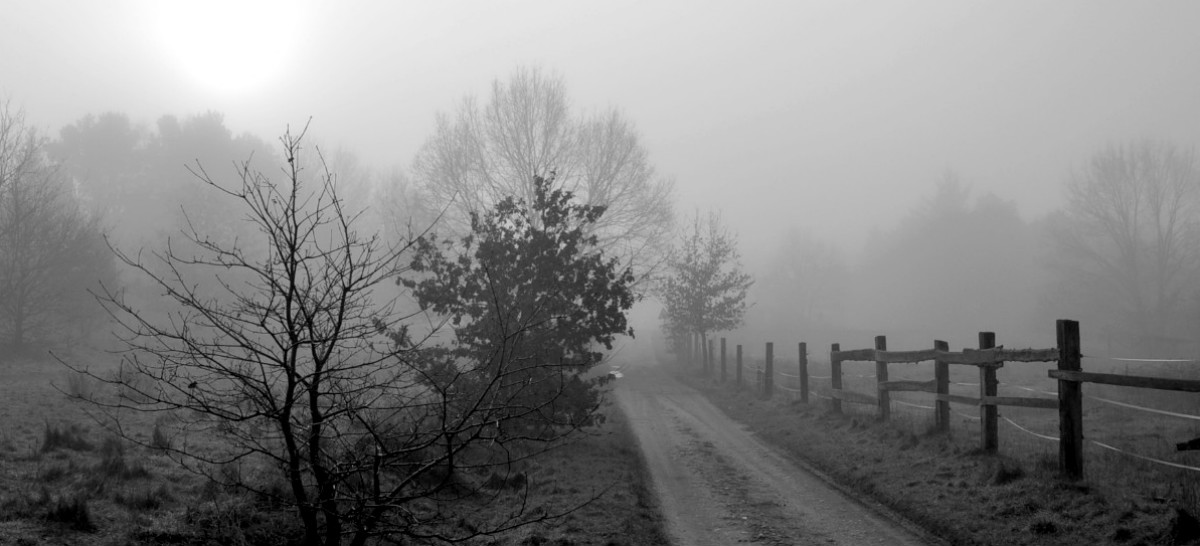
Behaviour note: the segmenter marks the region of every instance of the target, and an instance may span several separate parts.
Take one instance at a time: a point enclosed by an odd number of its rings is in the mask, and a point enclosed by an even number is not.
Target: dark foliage
[[[437,390],[476,404],[482,402],[495,409],[481,416],[496,423],[497,432],[540,436],[559,426],[578,427],[593,423],[600,379],[584,379],[583,374],[603,358],[600,347],[610,350],[616,335],[631,333],[624,313],[633,305],[633,274],[600,251],[588,228],[606,212],[604,207],[576,204],[571,192],[553,188],[554,178],[535,177],[532,201],[507,197],[485,215],[472,215],[472,233],[457,240],[426,237],[418,241],[411,268],[416,274],[400,281],[411,290],[423,308],[448,318],[456,333],[453,342],[434,351],[425,378]]]

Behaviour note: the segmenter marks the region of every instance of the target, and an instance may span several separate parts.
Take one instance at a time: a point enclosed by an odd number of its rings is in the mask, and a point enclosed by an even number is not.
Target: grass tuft
[[[40,469],[37,475],[37,480],[43,483],[52,483],[60,480],[75,471],[76,467],[72,460],[65,464],[53,464],[44,468]]]
[[[509,474],[502,474],[493,472],[483,484],[483,488],[494,490],[518,490],[526,486],[527,482],[527,477],[524,472],[520,472]]]
[[[1038,535],[1047,535],[1058,534],[1058,523],[1056,523],[1052,517],[1043,515],[1034,518],[1030,523],[1030,533]]]
[[[990,485],[996,486],[1005,485],[1019,480],[1025,477],[1026,473],[1022,466],[1015,461],[1004,459],[997,462],[987,482]]]
[[[92,444],[85,439],[83,430],[77,425],[73,423],[60,426],[45,422],[43,440],[40,450],[41,454],[60,449],[67,449],[77,451],[89,451],[93,449]]]
[[[170,440],[163,431],[159,423],[156,422],[153,428],[150,445],[153,449],[165,452],[170,450]]]
[[[74,530],[86,532],[91,532],[97,529],[92,520],[86,499],[80,495],[75,495],[68,498],[57,498],[52,501],[43,517],[46,521],[63,524]]]
[[[120,480],[126,480],[149,477],[150,473],[141,462],[130,463],[125,456],[124,444],[120,438],[114,437],[107,437],[102,445],[100,450],[101,458],[95,469],[99,476],[105,478],[112,478]]]
[[[68,370],[64,372],[62,376],[63,382],[63,391],[69,396],[76,399],[89,400],[94,399],[97,383],[95,379],[83,373]]]
[[[156,487],[141,487],[130,490],[119,492],[112,497],[114,502],[132,509],[142,511],[150,511],[155,510],[174,499],[165,483],[161,483]]]

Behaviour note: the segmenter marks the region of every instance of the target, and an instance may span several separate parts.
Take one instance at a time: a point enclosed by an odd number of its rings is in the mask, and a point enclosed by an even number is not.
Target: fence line
[[[980,332],[978,348],[952,352],[944,342],[936,342],[933,349],[910,351],[887,350],[886,336],[876,336],[874,349],[841,350],[839,343],[830,348],[829,376],[810,374],[806,343],[798,344],[798,375],[775,369],[773,343],[767,343],[763,365],[755,367],[757,391],[769,398],[774,389],[776,376],[796,381],[777,385],[783,392],[800,394],[801,402],[808,402],[808,394],[829,400],[832,412],[841,413],[843,402],[876,405],[880,420],[888,420],[892,403],[924,410],[933,410],[938,430],[948,430],[951,413],[979,422],[982,449],[986,452],[996,452],[998,444],[998,406],[1011,406],[1058,410],[1060,438],[1032,432],[1007,417],[1001,417],[1017,429],[1043,439],[1058,441],[1060,446],[1060,471],[1069,478],[1077,479],[1083,476],[1083,421],[1081,384],[1086,383],[1192,392],[1200,392],[1200,381],[1088,372],[1082,371],[1083,354],[1080,349],[1078,322],[1060,319],[1057,324],[1057,347],[1041,349],[1008,349],[996,345],[994,333]],[[1048,378],[1057,381],[1058,393],[1020,385],[1003,385],[1042,396],[1000,396],[997,370],[1006,364],[1018,362],[1054,362],[1058,365],[1047,372]],[[919,363],[934,362],[934,379],[925,381],[911,378],[889,380],[888,364]],[[1167,416],[1200,421],[1200,416],[1146,407],[1089,395],[1089,400]],[[951,364],[974,366],[979,372],[980,382],[950,382],[948,369]],[[867,394],[844,388],[844,377],[876,378],[877,391]],[[932,406],[904,400],[892,400],[889,393],[899,391],[932,393],[936,404]],[[875,362],[875,373],[852,375],[843,373],[843,362]],[[1138,458],[1179,468],[1200,469],[1132,453],[1089,439],[1090,443]],[[808,389],[808,379],[830,380],[829,396]],[[1200,362],[1192,359],[1153,359],[1109,358],[1121,362]],[[979,412],[978,417],[950,409],[951,403],[975,406]],[[950,385],[978,388],[978,395],[950,394]],[[738,345],[738,384],[740,388],[742,346]],[[722,373],[724,369],[724,338],[722,338]],[[705,371],[713,369],[711,363],[705,362]],[[706,360],[711,359],[714,351],[709,349]]]

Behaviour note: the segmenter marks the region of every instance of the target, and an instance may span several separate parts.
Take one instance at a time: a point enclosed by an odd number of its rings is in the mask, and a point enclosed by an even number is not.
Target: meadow
[[[0,450],[0,543],[21,545],[60,544],[136,545],[141,544],[245,544],[286,545],[302,537],[294,510],[269,497],[213,482],[206,474],[224,476],[236,472],[262,472],[245,467],[209,468],[202,473],[183,468],[160,449],[173,441],[170,415],[132,412],[121,415],[121,425],[129,439],[124,440],[93,418],[96,409],[67,395],[118,396],[105,385],[72,373],[49,356],[40,358],[11,359],[0,364]],[[615,545],[666,544],[666,539],[636,444],[621,413],[613,405],[604,405],[605,422],[519,469],[528,481],[529,505],[553,508],[580,507],[557,519],[475,539],[469,544],[504,545]],[[89,358],[115,372],[110,355],[77,353],[67,358]],[[469,509],[490,511],[500,517],[512,507],[478,504]]]

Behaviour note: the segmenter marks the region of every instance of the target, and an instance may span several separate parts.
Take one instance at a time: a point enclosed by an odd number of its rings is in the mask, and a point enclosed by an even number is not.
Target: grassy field
[[[881,423],[874,417],[875,407],[844,403],[846,415],[831,415],[827,401],[816,398],[808,405],[790,401],[784,395],[768,401],[710,380],[687,375],[686,379],[733,417],[750,425],[757,434],[849,489],[871,497],[954,544],[1020,545],[1067,544],[1200,544],[1200,523],[1195,518],[1197,473],[1152,465],[1088,445],[1086,452],[1086,480],[1072,483],[1057,478],[1057,444],[1022,432],[1003,423],[998,456],[979,452],[978,423],[967,408],[956,406],[950,435],[933,433],[931,412],[894,404],[893,422]],[[1152,426],[1121,425],[1099,405],[1089,405],[1084,427],[1089,437],[1116,437],[1122,426],[1127,435],[1121,445],[1129,445],[1134,435],[1174,437],[1179,431],[1166,434]],[[1057,412],[1003,408],[1001,414],[1049,436],[1057,432]],[[867,393],[875,380],[855,377],[862,385],[847,380],[847,387]],[[847,368],[847,376],[867,375],[871,367]],[[921,406],[930,402],[913,400]],[[962,383],[972,378],[960,376]]]
[[[52,359],[19,359],[0,363],[0,455],[0,545],[85,544],[110,545],[141,544],[292,544],[300,535],[293,512],[238,490],[218,486],[203,476],[185,470],[154,448],[156,425],[163,425],[168,416],[133,413],[122,417],[122,425],[138,442],[123,441],[101,427],[87,414],[87,406],[72,402],[60,391],[77,392],[103,388],[74,376]],[[474,544],[501,545],[615,545],[666,544],[665,535],[636,445],[626,422],[615,407],[607,406],[607,422],[526,467],[531,505],[557,508],[583,506],[559,519],[475,540]]]

